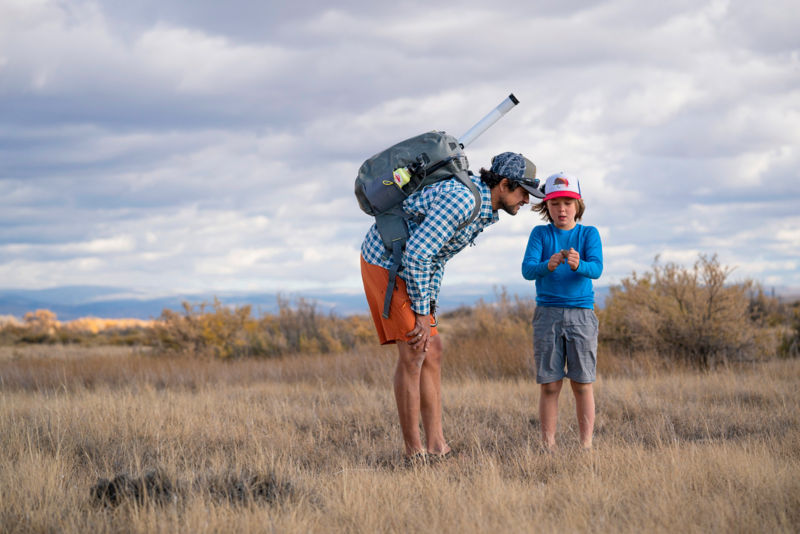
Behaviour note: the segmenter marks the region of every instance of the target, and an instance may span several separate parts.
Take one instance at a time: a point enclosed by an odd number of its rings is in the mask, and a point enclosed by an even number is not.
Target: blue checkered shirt
[[[469,189],[457,179],[449,179],[429,186],[409,196],[403,203],[403,210],[413,217],[424,216],[420,224],[413,220],[408,220],[409,236],[402,258],[402,266],[399,275],[405,280],[413,311],[419,315],[431,314],[430,301],[437,299],[441,284],[445,263],[468,245],[473,245],[476,237],[486,227],[497,222],[499,218],[497,212],[492,210],[491,193],[489,187],[482,182],[479,177],[471,176],[481,195],[481,207],[478,215],[474,221],[460,230],[459,226],[468,220],[475,205],[475,198]],[[391,254],[385,248],[374,223],[366,235],[361,250],[362,255],[367,263],[391,269]]]

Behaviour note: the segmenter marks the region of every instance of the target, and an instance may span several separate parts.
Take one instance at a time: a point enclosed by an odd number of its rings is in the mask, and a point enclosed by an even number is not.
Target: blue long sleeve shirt
[[[534,226],[529,238],[522,264],[522,274],[526,280],[535,280],[537,305],[545,307],[585,308],[593,309],[594,304],[594,295],[592,280],[600,277],[603,268],[602,247],[599,233],[595,227],[577,224],[572,230],[561,230],[552,224]],[[547,268],[550,257],[558,251],[576,249],[580,255],[580,262],[577,270],[573,272],[568,264],[562,263],[552,272]]]

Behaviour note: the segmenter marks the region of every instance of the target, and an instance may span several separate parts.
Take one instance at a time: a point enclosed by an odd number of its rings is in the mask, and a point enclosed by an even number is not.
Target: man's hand
[[[579,252],[574,249],[575,248],[570,248],[569,251],[562,251],[567,264],[569,265],[572,271],[576,271],[580,263],[580,257]]]
[[[415,326],[413,330],[407,333],[408,338],[407,343],[416,351],[427,352],[431,330],[431,316],[415,314]]]

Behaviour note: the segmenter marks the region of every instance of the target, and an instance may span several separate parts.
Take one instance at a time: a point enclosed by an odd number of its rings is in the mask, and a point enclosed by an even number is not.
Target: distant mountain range
[[[177,294],[153,296],[128,288],[97,286],[65,286],[36,290],[14,289],[0,289],[0,315],[12,315],[20,319],[28,312],[43,308],[54,312],[59,320],[68,321],[83,317],[152,319],[160,316],[163,310],[182,310],[184,301],[197,306],[202,303],[213,303],[215,297],[225,305],[234,306],[251,305],[256,314],[274,313],[279,310],[279,297],[293,306],[301,299],[313,304],[320,312],[341,315],[362,314],[367,313],[366,300],[361,292],[345,293],[321,290],[301,293],[288,292],[284,293],[214,292],[199,294]],[[491,303],[497,299],[497,289],[492,287],[452,286],[445,284],[440,294],[441,310],[445,311],[462,306],[473,306],[480,300]],[[532,285],[522,284],[505,287],[508,294],[529,297],[534,297]],[[598,301],[602,301],[607,293],[607,288],[597,288]]]
[[[12,315],[20,319],[28,312],[43,308],[54,312],[59,320],[68,321],[83,317],[152,319],[159,317],[164,310],[182,311],[184,301],[196,306],[202,303],[212,304],[216,296],[223,304],[232,306],[251,305],[255,313],[272,313],[278,310],[279,296],[293,305],[301,298],[314,304],[319,310],[344,315],[363,313],[366,303],[360,294],[346,295],[300,294],[252,293],[229,292],[194,294],[176,294],[153,296],[125,288],[97,286],[67,286],[36,290],[0,289],[0,315]]]

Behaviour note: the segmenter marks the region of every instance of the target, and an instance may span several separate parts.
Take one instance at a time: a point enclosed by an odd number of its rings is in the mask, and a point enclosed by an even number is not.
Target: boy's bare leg
[[[581,383],[570,381],[576,402],[576,409],[579,427],[581,446],[585,449],[590,449],[592,446],[593,430],[595,419],[595,407],[592,383]]]
[[[442,345],[440,336],[436,335],[431,337],[421,370],[420,383],[420,398],[421,416],[427,444],[427,450],[429,454],[439,455],[446,454],[450,449],[444,438],[442,424],[441,375]]]
[[[421,371],[426,353],[414,350],[411,346],[403,342],[397,342],[399,355],[394,378],[394,389],[399,419],[403,437],[406,455],[410,456],[419,452],[426,452],[421,441],[419,426],[420,414],[420,389]]]
[[[541,429],[544,446],[549,450],[553,450],[556,445],[555,439],[558,415],[558,399],[563,383],[563,379],[556,382],[541,384],[540,392],[539,411]]]

